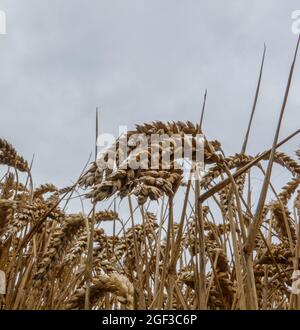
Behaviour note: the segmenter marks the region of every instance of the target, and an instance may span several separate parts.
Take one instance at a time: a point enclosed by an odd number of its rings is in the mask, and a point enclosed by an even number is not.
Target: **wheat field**
[[[291,293],[293,271],[299,269],[299,238],[300,193],[297,189],[300,183],[300,151],[297,152],[298,160],[278,151],[274,155],[274,162],[290,173],[291,178],[279,192],[273,191],[276,198],[263,204],[257,227],[253,226],[256,218],[251,203],[251,167],[256,166],[265,177],[263,162],[268,160],[270,151],[255,157],[242,153],[231,156],[222,156],[220,143],[208,140],[205,146],[205,161],[210,164],[206,174],[201,182],[182,183],[182,177],[178,170],[163,171],[119,170],[112,173],[100,173],[94,163],[80,178],[76,185],[92,187],[87,197],[92,199],[95,206],[89,214],[67,214],[61,206],[62,200],[73,194],[74,186],[59,190],[49,183],[33,189],[30,184],[30,170],[28,164],[6,140],[0,140],[0,163],[8,168],[1,180],[0,193],[0,233],[1,241],[0,268],[6,275],[6,293],[1,295],[1,309],[110,309],[114,308],[131,309],[299,309],[300,296]],[[189,123],[158,123],[136,126],[141,131],[162,130],[170,134],[174,131],[196,133],[200,127]],[[101,201],[115,195],[128,200],[127,206],[130,211],[130,225],[126,228],[124,221],[113,209],[101,209]],[[180,190],[184,192],[181,215],[173,213],[173,199]],[[116,222],[121,222],[123,230],[112,235],[107,235],[101,225],[114,227]],[[160,210],[156,215],[148,211],[149,204],[161,199]],[[28,172],[27,180],[23,183],[18,180],[19,172]],[[214,207],[210,208],[205,202],[205,198],[214,200]],[[221,183],[220,189],[210,195],[217,182]],[[254,229],[255,235],[251,242],[251,234]]]

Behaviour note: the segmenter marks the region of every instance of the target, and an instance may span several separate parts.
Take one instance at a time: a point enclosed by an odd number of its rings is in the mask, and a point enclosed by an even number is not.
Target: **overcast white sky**
[[[300,8],[300,2],[292,0],[229,0],[225,1],[177,0],[13,0],[0,0],[0,9],[7,13],[7,35],[0,37],[0,135],[13,143],[20,153],[30,160],[34,152],[36,156],[33,170],[36,183],[51,182],[59,186],[67,185],[76,179],[93,148],[94,134],[94,116],[96,105],[101,109],[101,132],[117,133],[119,125],[127,125],[130,129],[136,123],[158,120],[199,120],[204,89],[208,89],[207,110],[204,123],[204,130],[209,139],[219,139],[228,155],[240,150],[253,100],[264,41],[267,45],[267,54],[261,92],[248,151],[256,153],[270,147],[297,38],[291,31],[291,12]],[[299,58],[282,131],[282,137],[299,128],[300,96],[300,62]],[[290,142],[288,150],[293,152],[299,144],[299,138]]]

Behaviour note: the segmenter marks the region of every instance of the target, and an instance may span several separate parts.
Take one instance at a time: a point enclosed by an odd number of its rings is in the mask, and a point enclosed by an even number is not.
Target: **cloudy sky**
[[[95,107],[101,108],[100,128],[102,132],[117,134],[119,125],[127,125],[130,129],[136,123],[158,120],[199,120],[204,90],[208,89],[207,109],[204,122],[204,130],[209,139],[220,139],[226,153],[230,154],[240,150],[254,96],[264,41],[267,46],[267,55],[260,96],[249,145],[249,152],[256,153],[270,147],[283,96],[297,37],[291,31],[293,10],[300,9],[299,0],[250,0],[204,1],[198,0],[10,0],[0,0],[0,10],[5,11],[7,18],[7,35],[0,35],[0,136],[9,140],[28,160],[35,152],[34,175],[35,183],[52,182],[60,187],[69,184],[77,178],[93,148]],[[285,136],[299,128],[300,97],[300,58],[295,74],[281,136]],[[292,152],[299,144],[299,138],[290,142],[287,149]]]

